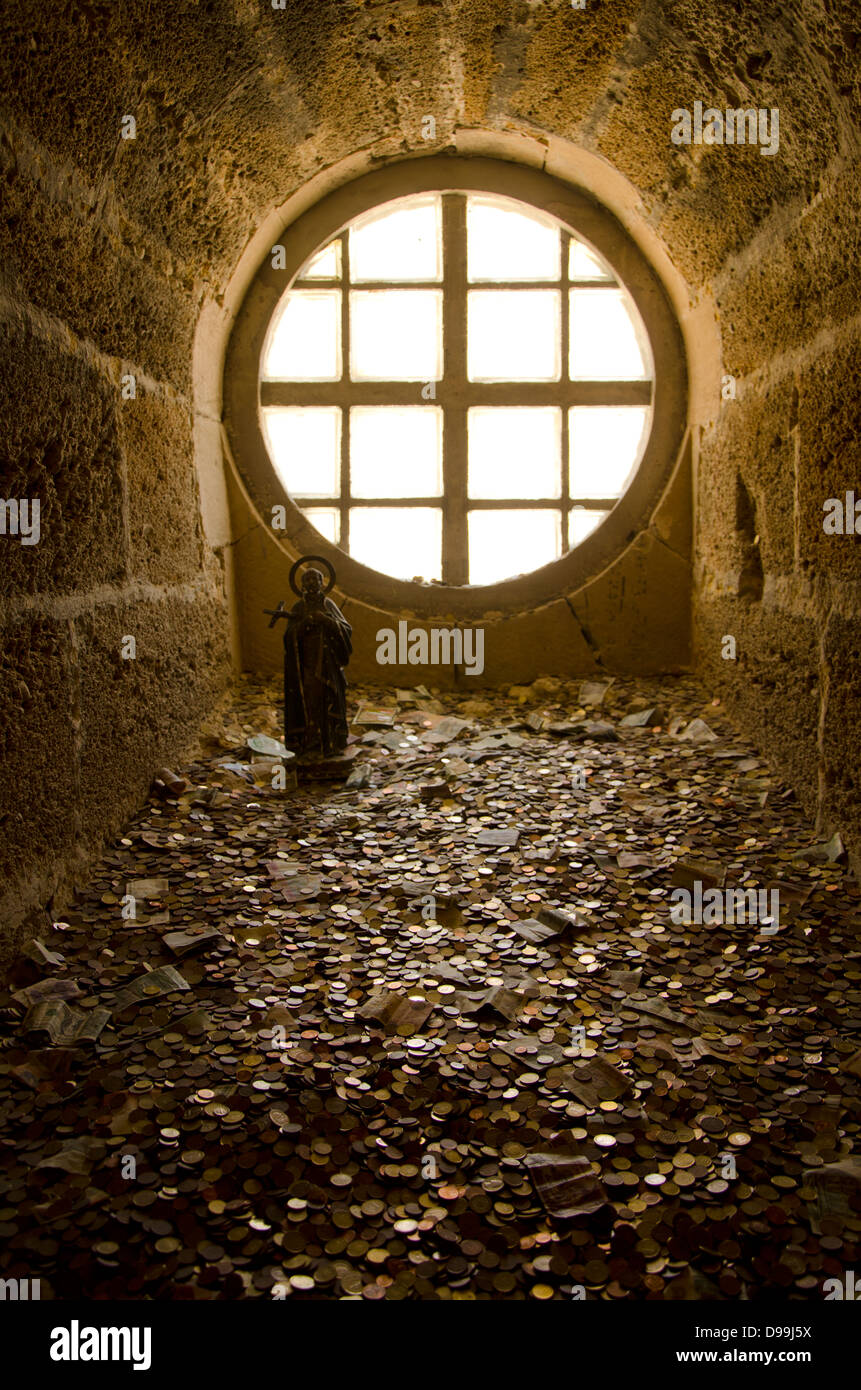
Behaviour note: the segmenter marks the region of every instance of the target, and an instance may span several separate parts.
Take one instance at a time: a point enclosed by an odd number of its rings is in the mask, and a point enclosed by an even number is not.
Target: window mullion
[[[443,432],[444,506],[442,573],[444,583],[458,585],[468,583],[467,466],[467,261],[466,198],[462,194],[448,193],[443,196],[443,366],[444,401]]]
[[[569,346],[570,324],[569,299],[569,261],[570,239],[569,233],[563,229],[561,233],[562,266],[560,295],[561,313],[560,333],[561,379],[567,384],[569,380]],[[561,404],[561,441],[560,445],[561,487],[561,555],[569,551],[569,510],[570,506],[569,483],[569,408],[564,398]]]
[[[350,307],[349,298],[350,276],[349,253],[349,232],[345,231],[341,237],[341,317],[342,363],[341,386],[344,391],[344,402],[341,408],[340,475],[340,545],[349,555],[350,529],[349,505],[350,499],[350,412],[348,392],[350,379]]]
[[[555,405],[565,401],[568,405],[625,406],[650,406],[653,402],[653,383],[648,379],[621,381],[585,380],[539,381],[465,382],[453,383],[455,399],[463,405]],[[348,402],[352,405],[414,405],[421,382],[393,381],[346,382],[340,381],[310,381],[306,382],[263,379],[260,384],[260,404],[265,409],[273,407],[334,405]]]

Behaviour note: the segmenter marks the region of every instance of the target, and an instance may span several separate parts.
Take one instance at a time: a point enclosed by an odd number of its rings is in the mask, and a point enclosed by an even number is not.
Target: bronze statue
[[[285,744],[291,750],[310,759],[334,757],[342,753],[347,744],[346,685],[343,669],[352,654],[351,627],[335,604],[327,595],[335,583],[335,573],[328,561],[318,556],[306,556],[298,560],[291,569],[289,583],[299,600],[288,613],[282,600],[276,610],[265,610],[271,617],[270,628],[283,616],[287,621],[284,642],[284,708]],[[309,565],[312,560],[323,564],[329,572],[329,585],[324,589],[324,576],[318,568],[306,568],[301,579],[301,590],[296,587],[295,576],[302,565]]]

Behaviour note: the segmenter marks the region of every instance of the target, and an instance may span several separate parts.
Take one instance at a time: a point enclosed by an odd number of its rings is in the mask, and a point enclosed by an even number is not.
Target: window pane
[[[560,233],[558,227],[537,215],[501,200],[470,196],[467,200],[468,274],[469,281],[520,280],[558,280],[560,275]]]
[[[468,493],[473,498],[557,498],[561,492],[560,452],[561,448],[561,411],[553,407],[477,407],[468,410]]]
[[[303,508],[303,513],[309,521],[326,539],[335,544],[339,544],[340,534],[340,514],[335,508]]]
[[[332,278],[339,278],[341,274],[341,240],[337,239],[313,255],[299,273],[297,279]]]
[[[569,547],[573,548],[585,539],[606,517],[609,513],[605,511],[592,511],[581,509],[573,509],[569,514]]]
[[[601,260],[582,243],[572,239],[569,244],[569,279],[576,280],[597,279],[595,280],[614,279],[612,272]]]
[[[264,430],[274,467],[285,489],[291,496],[308,497],[336,497],[340,495],[340,445],[341,411],[336,407],[288,407],[284,408],[268,408],[263,411]]]
[[[263,357],[263,377],[285,380],[303,381],[338,380],[341,374],[340,313],[340,290],[289,291],[282,299],[274,315]]]
[[[352,496],[365,498],[386,497],[429,497],[442,495],[442,410],[437,407],[355,407],[350,412],[350,463]]]
[[[440,201],[438,197],[410,200],[408,205],[393,206],[358,220],[350,230],[350,277],[353,282],[380,280],[388,281],[417,280],[433,281],[441,279]]]
[[[482,291],[468,292],[468,376],[472,381],[558,381],[560,372],[559,327],[559,292],[546,290]]]
[[[572,498],[617,497],[624,491],[639,460],[646,435],[650,411],[648,407],[575,407],[569,411],[569,493]]]
[[[350,293],[351,375],[354,380],[436,381],[442,377],[442,295],[440,291],[421,290],[362,292]]]
[[[621,289],[595,289],[569,290],[571,308],[569,370],[573,380],[643,380],[648,374],[634,325],[633,313],[626,301],[627,297]]]
[[[363,507],[350,510],[350,555],[369,567],[398,578],[411,579],[418,577],[428,580],[441,578],[441,555],[442,511],[435,508],[381,508]]]
[[[469,583],[474,584],[488,584],[518,574],[528,572],[559,557],[561,546],[561,512],[540,510],[507,509],[496,511],[470,511],[468,518],[469,550]]]

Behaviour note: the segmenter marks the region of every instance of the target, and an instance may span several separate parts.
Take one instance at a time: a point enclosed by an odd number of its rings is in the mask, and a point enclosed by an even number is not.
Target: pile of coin
[[[246,745],[253,736],[277,734],[278,689],[250,681],[180,777],[186,788],[169,802],[156,794],[101,862],[86,891],[17,963],[3,996],[1,1233],[3,1275],[42,1278],[44,1297],[476,1299],[822,1298],[822,1283],[859,1260],[861,1181],[858,1177],[861,993],[859,890],[838,840],[818,845],[795,800],[692,681],[580,683],[550,681],[478,698],[359,690],[350,777],[281,790]],[[674,887],[779,891],[779,919],[702,921],[674,910]]]

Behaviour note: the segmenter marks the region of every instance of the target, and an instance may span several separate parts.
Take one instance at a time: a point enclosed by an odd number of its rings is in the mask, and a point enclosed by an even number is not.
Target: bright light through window
[[[425,200],[418,199],[405,206],[388,211],[377,211],[354,224],[350,234],[350,269],[352,282],[388,281],[392,282],[435,281],[441,279],[441,246],[440,199],[432,198]]]
[[[621,290],[596,287],[570,290],[570,377],[577,380],[641,380],[647,377],[646,363],[638,338],[636,325]]]
[[[416,578],[437,579],[441,578],[441,510],[428,508],[366,508],[352,508],[350,515],[350,553],[363,564],[402,579]]]
[[[614,283],[613,273],[599,257],[581,242],[571,239],[569,247],[569,280],[573,281],[586,280],[607,280]]]
[[[355,498],[431,497],[442,495],[442,412],[438,407],[407,407],[355,407],[350,412],[351,491]]]
[[[561,440],[561,411],[554,407],[476,407],[468,412],[468,494],[470,498],[558,498],[561,494],[560,456]]]
[[[271,378],[298,381],[336,381],[341,374],[340,314],[340,292],[327,290],[294,291],[286,296],[277,312],[264,355],[264,375]]]
[[[436,380],[442,373],[442,296],[440,291],[400,290],[355,291],[350,293],[351,343],[351,375],[355,381],[419,381]]]
[[[587,538],[606,517],[607,512],[598,510],[586,510],[582,508],[573,508],[569,514],[569,544],[572,548]]]
[[[341,244],[339,240],[331,243],[313,256],[300,271],[298,279],[339,279],[341,272]]]
[[[551,290],[475,290],[468,293],[468,376],[471,381],[553,381],[558,379],[560,367],[559,340],[559,293]]]
[[[649,413],[642,407],[576,407],[571,410],[569,427],[570,495],[579,499],[616,497],[623,492],[639,460]]]
[[[559,557],[560,551],[560,514],[553,511],[511,510],[471,511],[469,515],[470,567],[471,583],[489,584],[538,567]]]
[[[335,407],[290,407],[282,409],[271,409],[264,412],[264,429],[276,470],[287,492],[295,497],[333,497],[338,495],[340,450],[341,412]]]
[[[340,540],[340,514],[335,508],[323,508],[309,507],[304,509],[304,515],[319,532],[328,540],[334,544],[338,544]]]
[[[548,219],[524,210],[516,204],[493,199],[475,197],[468,200],[467,214],[468,276],[470,281],[486,281],[559,280],[560,238],[558,227]]]
[[[547,564],[592,535],[629,484],[644,453],[652,412],[652,354],[634,302],[600,254],[550,215],[510,198],[455,192],[402,197],[361,216],[309,257],[277,305],[260,358],[263,434],[276,472],[287,492],[322,536],[375,570],[400,578],[489,585]]]

